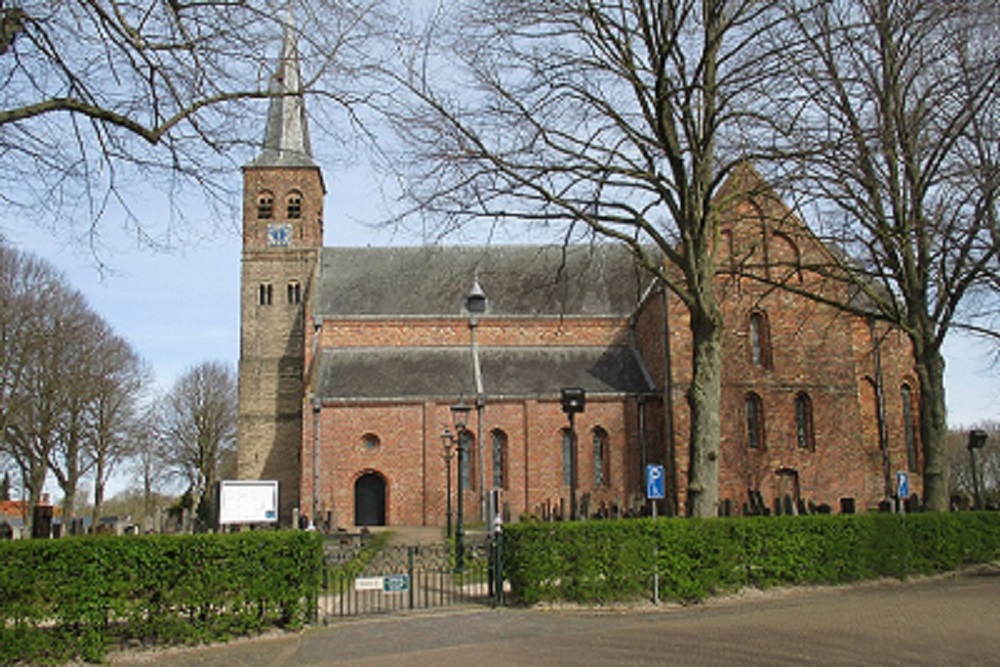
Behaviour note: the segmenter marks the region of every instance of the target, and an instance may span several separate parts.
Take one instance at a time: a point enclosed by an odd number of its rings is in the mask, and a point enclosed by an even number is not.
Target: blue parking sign
[[[907,471],[899,471],[896,473],[897,493],[897,497],[901,499],[908,499],[910,495],[909,486],[909,476]]]
[[[665,499],[665,485],[664,466],[656,464],[649,464],[646,468],[646,496],[648,500]]]

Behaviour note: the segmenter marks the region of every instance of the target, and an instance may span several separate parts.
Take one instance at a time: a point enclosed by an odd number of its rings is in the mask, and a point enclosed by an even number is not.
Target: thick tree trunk
[[[688,488],[688,515],[696,517],[714,517],[718,515],[719,488],[719,463],[722,343],[723,319],[713,300],[709,297],[699,310],[691,308],[692,356],[692,381],[687,393],[687,399],[690,410],[690,454]]]
[[[924,506],[927,511],[943,512],[949,509],[950,494],[948,476],[948,466],[945,450],[947,427],[944,380],[945,361],[937,345],[926,344],[915,344],[916,369],[920,385],[919,428],[923,457]]]

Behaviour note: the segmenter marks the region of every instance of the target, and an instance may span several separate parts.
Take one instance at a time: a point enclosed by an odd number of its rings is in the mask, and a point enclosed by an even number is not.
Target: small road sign
[[[909,482],[909,476],[907,471],[899,471],[896,473],[897,495],[899,499],[908,499],[910,495]]]
[[[646,468],[646,496],[648,500],[665,499],[665,482],[664,469],[662,465],[654,464],[649,464]]]
[[[406,574],[395,574],[384,576],[383,591],[387,593],[399,593],[409,591],[409,576]]]

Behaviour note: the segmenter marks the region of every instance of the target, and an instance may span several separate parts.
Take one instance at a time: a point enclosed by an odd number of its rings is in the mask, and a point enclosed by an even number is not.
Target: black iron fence
[[[327,623],[331,618],[445,607],[462,604],[494,605],[502,602],[503,587],[493,583],[503,578],[499,571],[499,541],[493,538],[465,544],[464,557],[458,562],[452,545],[444,544],[405,546],[391,545],[376,549],[363,544],[329,544],[325,550],[325,577],[318,601],[318,621]]]

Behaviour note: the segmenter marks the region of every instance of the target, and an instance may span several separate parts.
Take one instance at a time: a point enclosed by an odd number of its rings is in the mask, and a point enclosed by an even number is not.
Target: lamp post
[[[442,443],[442,456],[446,465],[446,504],[447,538],[450,539],[453,533],[452,528],[452,510],[451,473],[451,462],[454,455],[455,438],[446,427],[441,437]]]
[[[457,486],[456,529],[455,533],[456,545],[456,559],[455,572],[461,572],[464,564],[464,546],[463,503],[464,488],[463,481],[463,467],[465,460],[467,438],[465,434],[468,421],[468,416],[471,409],[461,398],[458,403],[450,408],[452,414],[453,424],[456,432],[458,471]]]
[[[476,333],[479,323],[478,316],[486,312],[488,301],[485,293],[476,276],[472,287],[465,299],[465,308],[469,315],[470,344],[473,366],[473,374],[476,394],[475,403],[477,415],[477,462],[479,482],[479,493],[481,520],[487,521],[485,485],[485,465],[483,441],[483,420],[485,404],[485,395]]]
[[[563,412],[567,415],[569,420],[570,442],[570,520],[577,520],[577,441],[574,418],[575,414],[584,412],[585,406],[585,389],[578,387],[566,387],[561,390],[561,403]]]
[[[967,445],[970,455],[970,460],[973,483],[974,502],[973,509],[978,510],[983,509],[981,486],[977,470],[975,450],[980,449],[984,447],[988,436],[986,432],[978,429],[969,431]]]

